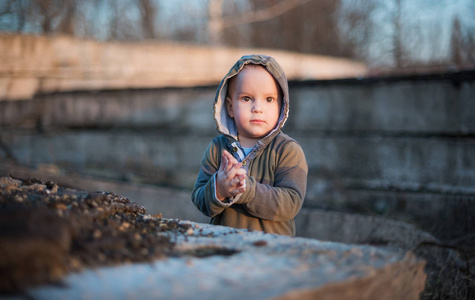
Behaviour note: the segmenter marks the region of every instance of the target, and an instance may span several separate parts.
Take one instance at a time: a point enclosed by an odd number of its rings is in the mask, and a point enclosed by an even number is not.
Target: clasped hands
[[[242,162],[238,162],[227,150],[223,150],[221,156],[221,164],[217,173],[216,180],[216,195],[219,201],[223,201],[227,198],[233,197],[244,192],[246,190],[245,181],[247,174],[246,170],[241,168],[242,166]]]

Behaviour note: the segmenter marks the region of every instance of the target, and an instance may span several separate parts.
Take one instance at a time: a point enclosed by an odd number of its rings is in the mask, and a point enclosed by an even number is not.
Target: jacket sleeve
[[[301,209],[305,195],[306,190],[308,169],[304,153],[300,146],[297,142],[293,141],[284,145],[279,151],[274,174],[274,181],[272,185],[265,184],[257,182],[255,178],[251,176],[246,179],[247,190],[242,195],[238,201],[249,214],[262,219],[277,221],[287,221],[293,219]]]
[[[213,217],[221,213],[225,209],[230,206],[230,204],[221,202],[215,198],[215,174],[219,168],[221,155],[219,147],[214,140],[208,146],[203,156],[200,169],[199,174],[192,192],[192,201],[197,208],[205,215],[209,217]]]

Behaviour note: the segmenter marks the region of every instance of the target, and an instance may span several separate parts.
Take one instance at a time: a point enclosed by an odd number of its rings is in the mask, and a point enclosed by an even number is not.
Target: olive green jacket
[[[294,218],[300,210],[305,196],[308,168],[303,150],[297,142],[281,131],[288,116],[289,107],[288,84],[283,70],[273,58],[261,55],[243,56],[233,67],[221,82],[218,88],[214,104],[214,116],[219,134],[209,145],[205,151],[201,164],[201,168],[192,195],[192,200],[196,207],[205,215],[211,217],[211,224],[221,225],[286,235],[295,235],[295,225]],[[276,79],[282,89],[283,99],[282,109],[277,127],[258,142],[246,157],[238,140],[237,130],[233,119],[228,116],[225,106],[228,79],[238,74],[245,64],[262,64]],[[224,148],[234,155],[238,161],[242,161],[247,173],[245,192],[222,202],[215,198],[215,174],[218,170],[221,162],[221,152]]]

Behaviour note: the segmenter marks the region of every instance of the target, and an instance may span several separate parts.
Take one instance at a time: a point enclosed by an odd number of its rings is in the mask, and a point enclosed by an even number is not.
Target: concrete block
[[[375,132],[415,134],[458,133],[473,133],[475,129],[475,118],[473,112],[475,108],[474,96],[475,92],[475,84],[472,80],[464,82],[456,89],[451,82],[439,80],[429,81],[412,81],[408,80],[373,84],[335,85],[318,85],[298,86],[291,89],[291,116],[289,122],[291,129],[311,131],[361,132]]]
[[[386,189],[391,185],[410,190],[430,190],[434,192],[449,192],[474,193],[475,179],[475,156],[473,155],[475,147],[475,142],[472,138],[460,139],[427,138],[421,137],[391,137],[324,136],[311,134],[304,136],[302,132],[289,132],[301,145],[304,151],[313,176],[327,176],[324,174],[336,174],[345,185],[363,187],[375,189]]]
[[[409,224],[382,218],[353,214],[303,208],[296,218],[297,235],[302,237],[313,238],[321,240],[345,243],[386,245],[408,250],[415,247],[422,242],[434,242],[438,240],[431,235]]]
[[[157,299],[210,299],[219,295],[226,299],[363,299],[418,299],[425,283],[424,262],[409,253],[392,249],[340,244],[301,238],[296,238],[252,232],[223,227],[188,222],[192,227],[192,233],[178,238],[176,248],[184,253],[199,249],[220,249],[228,254],[203,257],[189,256],[159,260],[148,264],[137,264],[89,270],[67,276],[63,287],[45,286],[28,290],[27,295],[36,299],[126,298]]]
[[[286,70],[288,78],[301,79],[334,78],[364,76],[368,73],[367,67],[362,63],[340,58],[301,54],[270,49],[250,49],[200,46],[187,44],[156,42],[151,41],[138,43],[102,42],[74,38],[66,36],[51,36],[0,34],[0,78],[18,77],[23,76],[36,80],[36,86],[27,89],[13,85],[6,97],[0,97],[1,100],[20,95],[28,100],[36,93],[48,93],[60,91],[112,89],[143,88],[173,86],[192,86],[218,83],[234,63],[243,55],[259,52],[274,56]]]

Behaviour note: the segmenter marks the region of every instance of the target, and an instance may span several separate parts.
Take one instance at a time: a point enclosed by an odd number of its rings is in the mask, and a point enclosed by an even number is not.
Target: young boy
[[[219,134],[208,146],[203,157],[199,174],[192,195],[192,200],[196,207],[205,215],[211,217],[211,224],[228,226],[285,235],[295,235],[295,225],[294,218],[301,208],[306,190],[308,168],[303,151],[298,143],[281,131],[289,113],[289,99],[287,79],[280,65],[271,57],[262,55],[251,55],[242,57],[231,69],[221,82],[218,88],[214,104],[214,117]]]

